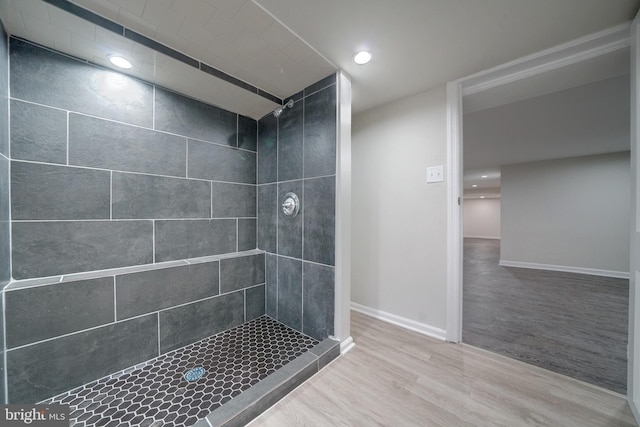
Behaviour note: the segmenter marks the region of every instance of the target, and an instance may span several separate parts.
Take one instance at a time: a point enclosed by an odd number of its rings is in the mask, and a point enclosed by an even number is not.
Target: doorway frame
[[[460,343],[462,338],[463,268],[463,136],[463,97],[484,91],[593,58],[630,47],[630,37],[631,21],[603,31],[598,32],[475,74],[447,83],[447,179],[448,183],[447,194],[448,223],[447,227],[447,317],[446,340],[455,343]]]

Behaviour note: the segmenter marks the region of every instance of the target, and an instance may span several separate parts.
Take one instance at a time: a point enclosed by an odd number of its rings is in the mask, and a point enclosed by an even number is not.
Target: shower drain
[[[189,382],[193,382],[196,381],[202,377],[203,377],[206,372],[204,368],[202,367],[196,367],[187,371],[184,375],[184,379]]]

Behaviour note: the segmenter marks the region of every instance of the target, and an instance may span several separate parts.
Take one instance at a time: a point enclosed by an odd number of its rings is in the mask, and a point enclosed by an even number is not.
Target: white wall
[[[354,116],[352,132],[352,301],[375,311],[382,311],[399,317],[399,322],[406,325],[412,322],[416,329],[436,334],[443,333],[446,326],[446,182],[426,184],[426,167],[446,164],[446,91],[444,86],[431,91],[406,98]]]
[[[502,166],[502,225],[501,262],[522,262],[629,273],[630,182],[630,152],[617,153]]]
[[[500,232],[501,215],[501,203],[499,198],[491,198],[481,199],[465,199],[463,206],[464,213],[463,226],[464,237],[477,238],[481,238],[500,239],[501,231]]]

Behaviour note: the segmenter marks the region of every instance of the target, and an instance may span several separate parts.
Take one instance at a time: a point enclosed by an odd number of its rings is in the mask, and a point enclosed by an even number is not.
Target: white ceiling
[[[630,68],[630,58],[629,49],[621,49],[616,51],[602,55],[570,65],[559,68],[465,96],[463,100],[463,109],[465,114],[471,113],[512,103],[600,81],[629,74]]]
[[[630,111],[629,106],[630,81],[628,72],[619,70],[622,75],[510,103],[501,103],[497,106],[474,111],[464,115],[464,181],[465,195],[482,190],[499,192],[500,182],[500,166],[520,163],[616,152],[629,150]],[[474,107],[480,107],[482,102],[503,100],[509,97],[496,91],[484,99],[471,95],[463,99],[464,104],[471,97]],[[629,49],[624,49],[617,55],[607,55],[615,64],[628,66]],[[531,83],[523,82],[523,90],[514,90],[515,96],[524,94],[527,88],[534,87],[546,79],[542,77]],[[608,67],[595,62],[596,68],[614,70],[614,66]],[[583,69],[586,74],[594,76],[599,73]],[[480,175],[489,175],[489,179],[481,179]],[[472,185],[478,185],[477,190],[472,190]],[[550,80],[556,84],[563,80]]]
[[[77,4],[275,95],[282,98],[294,93],[338,68],[344,69],[353,80],[353,111],[357,113],[407,95],[424,91],[452,80],[630,20],[638,9],[639,0],[254,0],[72,0]],[[128,51],[144,64],[137,73],[139,77],[257,119],[274,107],[273,103],[192,69],[187,66],[83,22],[39,0],[0,0],[0,14],[9,32],[70,54],[102,64],[107,50],[116,48]],[[375,57],[366,66],[356,66],[351,57],[359,49],[370,49]]]
[[[637,0],[371,0],[256,0],[264,7],[336,65],[353,77],[353,109],[356,113],[402,97],[432,88],[454,79],[466,76],[632,19],[640,4]],[[352,62],[352,56],[358,49],[369,49],[375,57],[367,66],[358,66]]]

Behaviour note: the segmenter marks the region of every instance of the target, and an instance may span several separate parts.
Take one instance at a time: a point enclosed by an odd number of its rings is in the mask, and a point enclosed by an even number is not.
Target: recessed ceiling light
[[[484,196],[480,196],[481,199],[484,199],[486,197]]]
[[[489,176],[487,175],[482,175],[481,178],[486,178]]]
[[[356,64],[362,65],[368,63],[372,58],[372,56],[370,52],[365,51],[361,51],[354,55],[353,59]]]
[[[132,64],[126,59],[120,56],[117,56],[113,55],[108,58],[111,63],[119,68],[128,69],[132,68]]]
[[[473,188],[477,188],[479,186],[475,184],[472,185]]]

